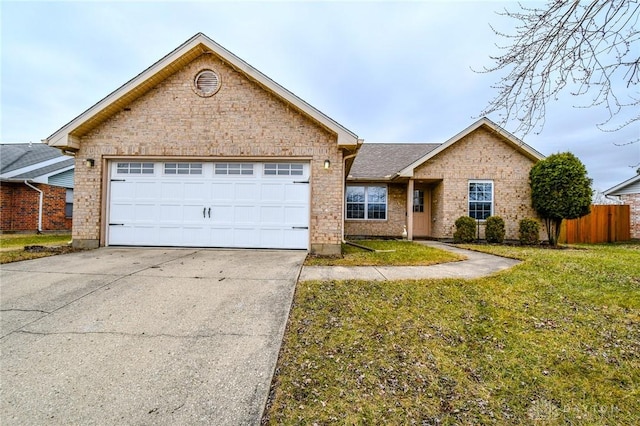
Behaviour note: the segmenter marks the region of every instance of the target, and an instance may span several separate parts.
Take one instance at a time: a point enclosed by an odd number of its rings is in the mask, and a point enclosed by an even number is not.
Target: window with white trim
[[[215,163],[214,170],[215,175],[253,175],[253,163]]]
[[[346,219],[387,220],[387,186],[347,186],[346,191]]]
[[[117,162],[117,174],[154,174],[154,163],[150,162]]]
[[[164,175],[202,175],[202,163],[164,163]]]
[[[69,188],[66,189],[65,200],[65,217],[68,218],[72,218],[73,214],[73,189]]]
[[[303,176],[303,164],[293,163],[264,163],[264,175],[267,176]]]
[[[468,192],[469,216],[477,220],[484,220],[493,214],[493,203],[494,199],[493,194],[493,181],[487,180],[478,180],[474,181],[469,181]]]

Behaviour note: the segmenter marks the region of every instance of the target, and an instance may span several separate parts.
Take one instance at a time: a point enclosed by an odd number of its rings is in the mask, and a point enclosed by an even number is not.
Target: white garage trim
[[[203,161],[157,160],[118,160],[108,162],[109,177],[106,232],[106,245],[214,247],[302,249],[310,249],[310,166],[308,161],[243,162],[227,161],[207,162]]]

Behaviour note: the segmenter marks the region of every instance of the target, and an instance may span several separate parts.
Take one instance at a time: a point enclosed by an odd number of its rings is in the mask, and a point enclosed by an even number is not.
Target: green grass
[[[407,241],[385,240],[365,240],[356,243],[377,250],[384,250],[390,252],[372,252],[346,244],[342,246],[343,257],[334,257],[308,256],[305,265],[310,266],[380,266],[384,265],[405,266],[428,265],[463,260],[464,258],[450,252]]]
[[[66,246],[71,240],[71,236],[67,234],[0,234],[0,264],[49,256],[57,254],[65,250],[51,251],[28,252],[24,250],[24,246],[29,246],[38,245],[47,247],[54,246]]]
[[[640,410],[640,244],[587,246],[566,250],[477,245],[477,249],[523,259],[523,264],[484,279],[380,282],[353,281],[299,282],[277,370],[272,397],[266,416],[269,424],[444,424],[636,425]]]

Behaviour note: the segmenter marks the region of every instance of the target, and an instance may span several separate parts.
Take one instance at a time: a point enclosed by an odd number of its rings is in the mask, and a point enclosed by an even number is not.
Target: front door
[[[431,232],[430,221],[430,191],[425,188],[415,188],[413,194],[413,237],[425,237],[429,236]]]

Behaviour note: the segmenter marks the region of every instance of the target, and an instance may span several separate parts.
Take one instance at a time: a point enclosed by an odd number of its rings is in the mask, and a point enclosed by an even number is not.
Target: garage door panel
[[[232,247],[233,237],[233,229],[226,227],[211,227],[209,235],[209,239],[212,247]]]
[[[286,248],[307,249],[309,244],[309,219],[310,186],[308,182],[308,164],[304,164],[304,175],[297,174],[298,167],[288,167],[286,163],[278,163],[277,174],[265,174],[261,163],[245,164],[253,167],[253,174],[243,174],[235,173],[236,166],[231,163],[220,168],[219,174],[213,163],[202,163],[201,173],[186,175],[157,173],[151,176],[129,175],[121,179],[113,179],[110,186],[109,217],[108,244],[232,247],[263,248]],[[164,162],[155,162],[155,170],[164,170]],[[112,166],[112,177],[116,172],[115,165]],[[289,175],[290,170],[296,170],[296,175]]]
[[[187,182],[183,184],[183,199],[186,201],[196,201],[204,202],[206,199],[206,186],[204,182]]]
[[[234,229],[233,247],[260,247],[259,242],[259,235],[253,227],[249,228],[240,228],[238,227]]]
[[[264,225],[273,225],[282,224],[284,215],[283,211],[283,207],[279,206],[262,206],[260,209],[260,222]]]
[[[284,229],[283,232],[283,243],[282,248],[287,248],[291,249],[300,247],[308,244],[308,230],[300,229]]]
[[[234,199],[236,201],[252,201],[259,200],[259,188],[257,183],[236,183],[234,190],[235,194]]]
[[[132,186],[134,187],[135,197],[136,200],[156,200],[158,197],[158,188],[159,186],[157,182],[137,182]]]
[[[259,217],[257,213],[257,207],[250,205],[245,205],[243,206],[237,206],[233,209],[234,213],[233,222],[238,225],[259,225]]]
[[[289,224],[295,226],[302,226],[308,222],[308,211],[306,207],[298,206],[287,206],[283,208],[284,216],[284,223]]]
[[[119,204],[112,204],[110,210],[110,223],[120,223],[134,216],[134,206],[127,204],[123,204],[117,203]]]
[[[309,187],[308,184],[289,184],[285,185],[284,184],[285,198],[288,202],[298,202],[302,204],[307,205],[309,201],[308,198]]]
[[[183,199],[183,186],[181,182],[163,182],[159,185],[161,185],[161,195],[160,199],[164,201],[177,201]]]
[[[144,224],[153,224],[157,222],[158,218],[156,213],[157,211],[156,205],[147,203],[137,202],[134,209],[133,219],[135,223]]]
[[[281,202],[285,201],[285,191],[283,185],[278,183],[266,183],[261,186],[261,202]]]
[[[153,245],[162,244],[158,240],[158,234],[156,226],[146,225],[137,225],[133,227],[134,235],[134,241],[129,244]]]
[[[210,199],[216,202],[232,202],[234,199],[234,190],[233,183],[227,182],[213,182],[211,185],[212,190]]]

